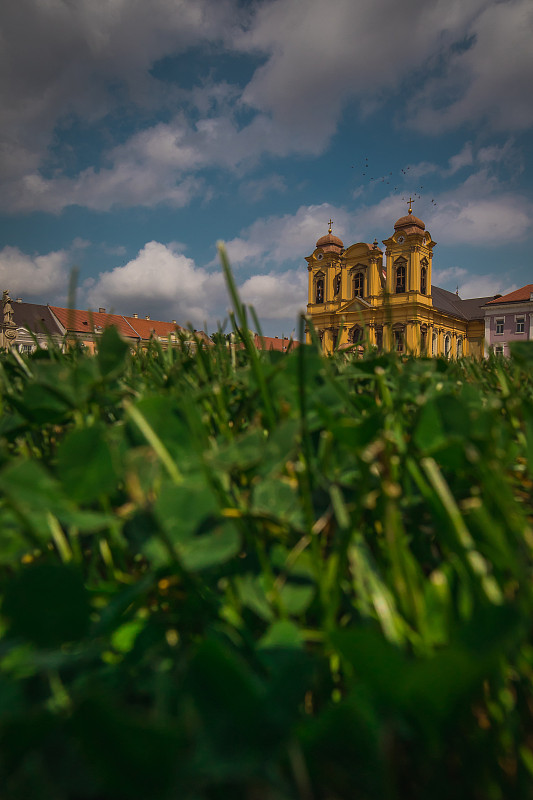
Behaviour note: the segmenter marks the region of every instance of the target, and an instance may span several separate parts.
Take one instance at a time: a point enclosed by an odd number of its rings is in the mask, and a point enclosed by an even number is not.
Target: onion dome
[[[394,226],[395,231],[401,231],[408,234],[413,233],[417,233],[419,234],[425,231],[425,223],[420,219],[412,214],[411,206],[409,206],[409,211],[408,215],[404,216],[397,220]]]
[[[331,226],[332,222],[331,219],[328,230],[328,234],[321,237],[319,239],[316,243],[316,248],[321,248],[325,252],[332,251],[330,252],[340,253],[344,248],[343,242],[340,238],[332,234],[332,230]]]

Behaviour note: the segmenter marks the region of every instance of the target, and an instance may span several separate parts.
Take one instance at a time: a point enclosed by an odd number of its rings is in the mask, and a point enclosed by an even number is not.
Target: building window
[[[445,357],[449,357],[451,349],[451,338],[449,334],[448,333],[445,337],[444,342],[444,351]]]
[[[376,345],[377,347],[380,352],[383,348],[383,329],[382,327],[378,327],[377,329],[376,327]]]
[[[497,318],[496,321],[496,332],[495,330],[496,335],[503,335],[504,331],[504,319],[502,318]]]
[[[437,346],[437,333],[433,333],[432,340],[432,356],[436,356],[438,347]]]
[[[404,349],[404,338],[402,329],[394,329],[394,335],[395,349],[397,353],[402,353]]]
[[[427,328],[425,325],[421,327],[420,340],[420,346],[421,354],[425,354],[427,346]]]
[[[504,348],[503,344],[502,344],[495,346],[495,351],[494,351],[497,356],[503,356],[504,354]]]
[[[463,338],[459,337],[457,341],[457,358],[461,358],[463,355]]]
[[[395,293],[404,293],[405,291],[406,270],[405,265],[401,264],[396,269],[396,284]]]
[[[321,278],[316,281],[316,289],[315,302],[318,304],[324,302],[324,280],[325,279]]]
[[[427,271],[426,267],[422,267],[421,272],[421,293],[425,295],[427,292]]]
[[[338,330],[334,328],[331,332],[331,339],[332,349],[335,350],[337,346],[338,336]]]
[[[339,295],[341,288],[341,274],[337,274],[335,278],[335,282],[334,291],[335,295]]]
[[[352,329],[351,334],[351,342],[354,344],[361,342],[363,337],[363,333],[361,328],[357,326],[356,326]]]
[[[516,317],[516,333],[524,333],[525,331],[525,317],[523,316],[519,316],[521,317]]]
[[[353,288],[355,297],[363,297],[364,285],[364,276],[361,271],[354,276],[353,281]]]

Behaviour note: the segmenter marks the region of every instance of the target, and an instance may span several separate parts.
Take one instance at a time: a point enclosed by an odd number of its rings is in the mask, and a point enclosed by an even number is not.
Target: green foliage
[[[533,777],[533,595],[533,415],[532,344],[519,347],[509,360],[492,358],[484,363],[405,358],[368,352],[362,360],[340,352],[325,360],[311,344],[285,354],[256,352],[226,264],[235,306],[235,351],[221,332],[211,349],[154,345],[132,354],[112,329],[102,336],[96,358],[77,350],[0,358],[0,784],[6,800],[73,800],[261,798],[265,800],[486,799],[529,798]]]

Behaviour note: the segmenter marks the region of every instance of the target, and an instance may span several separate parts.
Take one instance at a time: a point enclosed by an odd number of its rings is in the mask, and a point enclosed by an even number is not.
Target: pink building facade
[[[509,356],[509,344],[514,341],[520,341],[533,340],[533,284],[529,284],[513,292],[490,301],[483,307],[485,311],[485,355],[488,355],[489,348],[493,348],[496,355]]]

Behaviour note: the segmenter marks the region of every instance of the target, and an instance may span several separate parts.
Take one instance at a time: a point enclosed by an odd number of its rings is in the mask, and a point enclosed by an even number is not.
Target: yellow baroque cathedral
[[[385,240],[385,267],[383,263],[383,252],[375,238],[373,244],[357,243],[345,248],[340,238],[332,234],[331,219],[327,234],[318,239],[314,252],[307,259],[309,275],[307,313],[326,353],[364,343],[383,349],[408,353],[452,357],[471,356],[482,357],[484,353],[484,311],[480,308],[494,296],[462,300],[459,295],[432,285],[432,256],[436,243],[422,220],[413,215],[410,203],[407,214],[396,221],[393,234]]]

